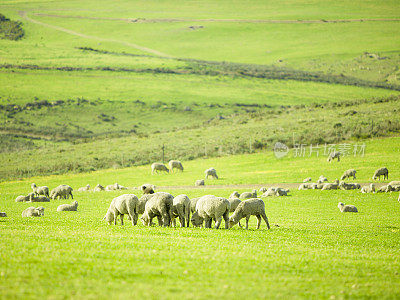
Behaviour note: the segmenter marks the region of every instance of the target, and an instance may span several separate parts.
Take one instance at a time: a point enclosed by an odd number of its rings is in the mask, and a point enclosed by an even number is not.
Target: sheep
[[[388,174],[389,172],[387,168],[386,167],[382,167],[382,168],[377,169],[374,174],[372,178],[373,180],[377,180],[375,179],[379,178],[379,181],[381,176],[384,176],[384,180],[387,179],[388,179]]]
[[[126,213],[129,216],[133,226],[137,224],[138,216],[138,211],[139,201],[137,196],[133,194],[123,194],[113,199],[103,219],[104,219],[111,225],[113,222],[116,226],[118,216],[120,216],[121,224],[123,226],[123,218]]]
[[[198,200],[196,206],[196,211],[193,213],[191,221],[193,225],[197,227],[202,225],[204,220],[205,228],[211,228],[211,225],[213,218],[215,222],[215,229],[219,229],[223,216],[225,223],[225,229],[229,229],[229,220],[230,204],[228,200],[221,197],[217,197],[213,195],[205,195]]]
[[[0,217],[7,217],[7,214],[4,212],[0,212]]]
[[[190,220],[190,214],[191,210],[190,208],[191,204],[190,200],[187,195],[182,194],[177,196],[173,199],[173,206],[172,213],[173,217],[172,221],[175,228],[176,226],[176,217],[179,217],[179,222],[180,220],[181,227],[185,227],[185,223],[187,228],[188,226],[189,228]]]
[[[361,189],[361,193],[374,193],[375,191],[375,186],[372,182],[369,186],[363,186]]]
[[[88,184],[84,187],[82,187],[78,188],[78,191],[89,191],[90,189],[90,185]]]
[[[261,194],[265,193],[268,189],[266,187],[262,187],[259,189],[259,193]]]
[[[190,204],[191,213],[193,214],[195,212],[196,208],[197,201],[201,198],[199,197],[195,198],[190,199],[191,205]]]
[[[171,194],[163,192],[157,192],[148,200],[145,206],[145,210],[143,215],[141,216],[142,222],[144,226],[151,226],[153,217],[157,217],[159,226],[167,227],[171,225],[171,221],[173,217],[172,213],[173,207],[173,198],[174,198]]]
[[[47,186],[43,186],[37,187],[35,183],[33,183],[32,182],[31,187],[35,196],[37,196],[41,195],[49,197],[49,188]]]
[[[269,188],[268,190],[261,195],[261,197],[265,197],[276,196],[276,192],[275,188]]]
[[[232,192],[228,199],[232,199],[239,198],[240,197],[240,193],[236,192],[238,191],[233,191],[235,192]]]
[[[215,169],[214,168],[210,168],[206,170],[205,171],[205,179],[206,179],[210,176],[215,179],[218,179],[218,177]]]
[[[30,198],[30,202],[50,202],[50,199],[44,196],[40,196],[36,197],[35,196],[31,196]]]
[[[311,186],[312,189],[322,189],[325,183],[312,183]]]
[[[34,192],[30,193],[26,196],[21,195],[16,198],[15,201],[16,202],[26,202],[30,201],[31,198],[34,197],[34,193],[32,193]]]
[[[248,223],[251,215],[255,215],[258,219],[257,224],[257,229],[259,229],[261,224],[261,217],[263,218],[266,224],[268,229],[271,229],[265,211],[265,205],[262,199],[257,198],[253,198],[241,202],[237,207],[232,215],[229,219],[229,223],[230,227],[232,227],[239,222],[242,218],[246,218],[246,229],[248,229]]]
[[[356,179],[356,172],[358,172],[354,169],[348,169],[350,170],[346,170],[341,177],[340,180],[343,180],[347,178],[353,177],[353,179]]]
[[[360,184],[356,183],[347,183],[343,181],[340,181],[339,186],[340,189],[342,190],[346,190],[361,189]]]
[[[312,180],[312,178],[310,177],[306,178],[303,180],[303,183],[311,182]]]
[[[25,209],[22,213],[22,217],[39,217],[44,215],[44,207],[41,206],[36,208],[34,207],[29,207]]]
[[[104,191],[105,188],[101,185],[99,184],[97,184],[95,188],[94,187],[93,191],[96,192]]]
[[[376,190],[377,193],[388,192],[390,191],[390,187],[388,185],[384,185],[382,186]]]
[[[317,183],[320,184],[328,181],[328,179],[322,175],[321,175],[318,180]]]
[[[290,191],[289,189],[277,188],[276,191],[276,196],[287,196]]]
[[[341,153],[337,151],[332,151],[328,156],[327,162],[328,161],[329,162],[331,162],[336,158],[338,163],[339,161],[340,163],[340,159]]]
[[[66,185],[59,185],[59,186],[53,189],[50,194],[50,198],[53,200],[54,200],[58,197],[64,199],[68,199],[70,195],[73,200],[72,190],[73,190],[70,186]]]
[[[142,190],[143,194],[154,194],[155,192],[156,186],[151,184],[145,183],[147,184],[143,184],[140,188]]]
[[[169,173],[169,169],[162,163],[153,163],[151,166],[151,172],[153,175],[155,171],[157,174],[160,170],[161,171]]]
[[[313,183],[303,183],[299,185],[298,190],[303,190],[312,189]]]
[[[228,200],[230,204],[230,211],[231,213],[234,212],[238,205],[242,202],[239,198],[229,197]],[[240,220],[239,222],[239,226],[242,227],[240,223]]]
[[[344,203],[340,202],[339,201],[338,206],[339,210],[342,212],[353,212],[357,213],[358,212],[357,208],[353,205],[344,205]]]
[[[257,196],[257,192],[254,188],[252,191],[253,192],[242,192],[244,193],[240,194],[239,199],[245,199],[256,198]]]
[[[143,214],[145,210],[145,206],[147,202],[154,194],[154,193],[152,194],[145,194],[140,197],[138,203],[138,212],[139,214]]]
[[[195,186],[204,186],[205,184],[205,183],[204,179],[199,179],[201,180],[196,180],[195,182]]]
[[[182,163],[180,161],[176,160],[170,160],[168,164],[169,166],[170,171],[171,171],[172,173],[174,168],[180,170],[182,173],[184,169]]]
[[[322,190],[334,190],[338,189],[339,185],[339,180],[335,180],[335,182],[333,183],[325,183],[322,188]]]
[[[400,191],[400,181],[392,181],[390,182],[389,182],[388,186],[388,190],[393,191]]]
[[[108,191],[119,190],[123,190],[127,189],[126,187],[122,186],[117,183],[114,183],[116,184],[106,186],[105,190]]]
[[[77,211],[78,203],[79,202],[75,201],[71,204],[63,204],[58,206],[57,208],[57,212],[66,211]]]

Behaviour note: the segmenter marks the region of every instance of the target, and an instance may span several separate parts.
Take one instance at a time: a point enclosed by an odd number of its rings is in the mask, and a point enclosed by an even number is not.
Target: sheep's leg
[[[186,220],[186,227],[189,227],[190,221],[190,208],[187,208],[188,211],[186,215],[187,219]]]
[[[260,227],[261,221],[261,216],[260,215],[256,215],[257,219],[257,229],[261,228]]]
[[[123,222],[124,214],[122,214],[120,215],[121,225],[123,225]]]
[[[246,216],[246,228],[244,229],[248,229],[248,225],[250,217],[250,215]]]
[[[215,225],[215,229],[219,229],[220,225],[222,221],[222,217],[220,217],[216,219]]]
[[[163,225],[163,221],[161,215],[157,215],[158,225],[161,226]]]
[[[73,199],[73,195],[71,191],[70,194],[72,199]]]
[[[266,223],[268,229],[270,229],[270,227],[267,216],[266,216],[265,212],[261,214],[261,216],[264,220]]]
[[[117,221],[118,214],[115,210],[113,213],[114,217],[114,225],[116,225]]]
[[[185,218],[183,215],[180,219],[181,227],[185,227]]]
[[[205,226],[205,228],[211,228],[211,224],[212,220],[211,218],[207,216],[204,220]]]
[[[229,208],[224,214],[223,216],[225,224],[225,229],[229,229]]]

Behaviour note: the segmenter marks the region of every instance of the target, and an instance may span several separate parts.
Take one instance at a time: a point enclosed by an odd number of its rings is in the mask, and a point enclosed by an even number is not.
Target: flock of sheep
[[[246,229],[248,229],[249,218],[253,215],[258,218],[257,229],[259,229],[263,218],[269,230],[270,226],[265,211],[265,204],[261,198],[272,196],[287,196],[290,190],[279,187],[259,188],[260,198],[257,198],[257,190],[240,194],[236,190],[227,198],[208,195],[191,199],[186,195],[182,194],[175,197],[167,192],[155,192],[156,187],[151,184],[144,184],[139,189],[144,193],[139,199],[135,194],[124,194],[113,199],[103,219],[110,224],[116,225],[119,216],[122,226],[124,215],[128,215],[133,225],[137,224],[139,215],[144,226],[152,226],[154,217],[158,219],[158,226],[176,226],[176,217],[179,220],[181,227],[189,227],[190,223],[196,227],[211,228],[212,221],[216,222],[214,228],[219,229],[223,218],[226,230],[238,223],[241,228],[240,220],[246,218]],[[356,169],[350,169],[345,171],[339,180],[329,183],[327,178],[321,175],[316,183],[312,183],[311,177],[305,178],[298,188],[300,190],[312,189],[331,190],[339,189],[346,190],[360,189],[361,193],[387,192],[400,191],[400,181],[393,181],[376,190],[373,183],[362,187],[357,183],[348,183],[343,180],[350,178],[356,179]],[[16,198],[15,202],[47,202],[51,200],[73,198],[72,189],[69,185],[60,185],[49,192],[48,186],[37,186],[32,182],[32,192],[25,196],[21,195]],[[175,169],[183,171],[182,162],[173,159],[169,163],[169,170],[163,163],[152,163],[151,168],[152,174],[160,171],[171,172]],[[22,217],[39,217],[44,215],[44,207],[29,207],[22,212]],[[129,189],[116,183],[105,187],[99,184],[92,190],[95,192],[101,191],[124,190]],[[63,204],[57,207],[57,211],[76,211],[79,203],[75,201],[71,204]],[[372,178],[374,181],[382,176],[388,180],[388,168],[381,168],[376,170]],[[339,202],[338,207],[341,212],[358,212],[357,207]],[[211,177],[218,180],[217,171],[213,168],[205,170],[205,178]],[[204,178],[195,181],[195,186],[204,185]],[[90,191],[90,184],[78,189],[78,191]],[[0,213],[0,217],[5,217],[7,213]]]

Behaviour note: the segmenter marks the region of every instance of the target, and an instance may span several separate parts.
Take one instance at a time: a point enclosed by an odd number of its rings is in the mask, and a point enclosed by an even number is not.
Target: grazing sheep
[[[360,184],[356,183],[347,183],[343,181],[340,181],[339,186],[340,189],[342,190],[346,190],[361,189]]]
[[[104,191],[105,188],[101,185],[99,184],[97,184],[95,188],[94,187],[93,191],[96,192]]]
[[[37,196],[41,195],[49,197],[49,188],[47,186],[43,186],[37,187],[35,183],[33,183],[32,182],[31,187],[35,196]]]
[[[363,186],[361,189],[361,193],[374,193],[375,191],[375,186],[372,182],[369,186]]]
[[[25,209],[22,213],[22,217],[39,217],[44,215],[44,207],[41,206],[36,208],[34,207],[29,207]]]
[[[137,196],[133,194],[124,194],[117,197],[112,200],[104,218],[110,225],[113,223],[116,225],[118,216],[120,216],[121,224],[123,226],[123,220],[125,213],[129,216],[133,226],[137,224],[138,216],[138,211],[139,201]]]
[[[234,193],[233,191],[229,197],[229,199],[233,199],[238,198],[240,197],[240,193],[239,193],[236,191],[234,191]]]
[[[325,183],[322,188],[322,190],[337,190],[339,186],[339,180],[335,180],[335,182],[333,183]]]
[[[139,188],[142,190],[143,194],[154,194],[155,192],[156,186],[154,185],[150,184],[146,183],[148,184],[144,184]]]
[[[44,196],[40,196],[36,197],[35,196],[31,196],[30,198],[30,202],[50,202],[50,199]]]
[[[238,198],[230,198],[232,197],[228,198],[228,200],[230,204],[230,212],[234,212],[237,207],[241,202],[242,201]],[[240,223],[240,220],[239,222],[239,226],[242,227]]]
[[[25,196],[21,195],[16,198],[15,201],[16,202],[26,202],[30,201],[31,197],[34,197],[34,193],[32,192]]]
[[[210,176],[215,179],[218,179],[218,177],[215,169],[214,168],[210,168],[206,170],[205,171],[205,179],[206,179]]]
[[[372,178],[373,180],[377,180],[375,179],[379,178],[379,181],[381,176],[384,176],[384,180],[387,179],[388,179],[388,174],[389,172],[387,168],[386,167],[382,167],[382,168],[377,169],[374,174]]]
[[[175,228],[176,226],[176,222],[175,218],[178,217],[181,225],[181,227],[185,227],[185,223],[187,228],[188,226],[189,228],[190,220],[190,214],[191,210],[190,208],[191,204],[190,200],[187,195],[182,194],[177,196],[173,199],[173,206],[172,213],[173,217],[172,221]]]
[[[205,184],[205,183],[204,179],[199,179],[201,180],[196,180],[195,182],[195,186],[204,186]]]
[[[353,177],[353,179],[356,179],[356,172],[358,172],[354,169],[348,169],[350,170],[346,170],[341,177],[340,180],[343,180],[347,178]]]
[[[196,206],[196,210],[193,214],[191,220],[193,225],[197,227],[202,225],[204,220],[205,228],[211,228],[211,224],[213,219],[215,222],[215,229],[219,229],[223,216],[225,223],[225,229],[229,229],[229,218],[230,204],[228,200],[221,197],[217,197],[213,195],[207,195],[200,198],[197,202]]]
[[[66,185],[59,185],[59,186],[53,189],[50,194],[50,198],[54,201],[57,197],[61,199],[68,199],[70,195],[73,200],[72,190],[73,190],[70,186]]]
[[[160,170],[161,171],[169,173],[169,170],[164,164],[160,163],[153,163],[151,166],[151,172],[153,175],[155,171],[157,174]]]
[[[176,160],[170,160],[168,164],[169,166],[170,171],[173,172],[173,169],[177,169],[183,172],[184,169],[182,163],[180,161]]]
[[[75,201],[71,204],[63,204],[58,206],[57,208],[57,212],[66,211],[77,211],[78,203],[79,202]]]
[[[239,199],[245,199],[256,198],[257,196],[257,192],[254,188],[252,191],[253,192],[242,192],[244,193],[240,194]]]
[[[89,191],[90,189],[90,185],[88,184],[84,187],[82,187],[78,188],[78,191]]]
[[[303,183],[311,182],[312,180],[312,178],[310,177],[306,178],[303,180]]]
[[[248,223],[251,215],[255,215],[258,219],[257,224],[257,229],[259,229],[261,224],[261,218],[263,218],[266,224],[268,229],[271,229],[265,211],[265,205],[262,199],[254,198],[243,201],[238,205],[233,214],[229,219],[230,228],[239,222],[242,218],[246,218],[246,229],[248,229]]]
[[[197,201],[201,198],[199,197],[195,198],[190,199],[191,205],[190,204],[191,213],[193,214],[195,212],[196,208]]]
[[[317,183],[320,184],[328,181],[328,180],[325,176],[321,175],[318,180]]]
[[[339,210],[342,212],[358,212],[357,208],[353,205],[344,205],[344,203],[340,202],[339,201],[338,206]]]
[[[0,212],[0,217],[7,217],[7,214],[4,212]]]
[[[328,157],[327,161],[330,162],[331,162],[336,158],[339,163],[340,159],[341,153],[337,151],[332,151],[328,156]]]
[[[172,211],[173,209],[173,201],[174,197],[171,194],[163,192],[157,192],[148,200],[145,206],[145,211],[141,218],[144,226],[151,226],[153,217],[157,217],[159,226],[167,227],[171,225],[171,221],[173,217]]]
[[[154,193],[152,194],[146,194],[142,195],[139,199],[138,206],[138,212],[139,214],[143,214],[145,210],[145,206],[147,202],[154,194]]]

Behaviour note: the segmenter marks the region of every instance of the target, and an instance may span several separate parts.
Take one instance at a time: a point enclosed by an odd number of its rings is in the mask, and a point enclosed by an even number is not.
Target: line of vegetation
[[[25,33],[22,27],[22,23],[17,21],[13,21],[6,17],[2,14],[0,14],[0,39],[19,40],[23,38]]]

